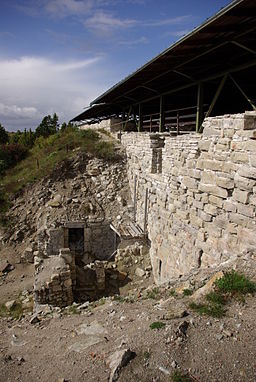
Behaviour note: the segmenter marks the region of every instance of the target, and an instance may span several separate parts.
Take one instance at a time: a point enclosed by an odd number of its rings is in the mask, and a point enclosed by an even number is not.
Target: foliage
[[[222,305],[213,303],[214,304],[198,304],[193,302],[193,303],[190,304],[190,308],[198,313],[198,314],[203,315],[211,316],[216,318],[220,318],[224,316],[225,312],[225,311]]]
[[[151,289],[153,290],[147,291],[147,293],[145,297],[145,299],[152,299],[156,300],[160,297],[159,294],[159,288],[155,287],[156,288]]]
[[[184,374],[179,371],[175,371],[173,375],[172,376],[172,381],[175,382],[192,382],[192,380],[188,374]]]
[[[239,297],[243,296],[248,293],[254,293],[256,290],[256,284],[248,279],[247,277],[232,270],[231,272],[227,272],[221,279],[216,280],[214,284],[215,290],[210,292],[205,296],[206,302],[201,304],[191,303],[190,308],[194,310],[198,313],[202,315],[207,315],[219,318],[225,315],[225,311],[224,306],[228,301],[230,297],[235,296]]]
[[[183,296],[191,296],[193,294],[193,290],[189,289],[184,289],[183,292]]]
[[[53,116],[49,115],[45,116],[42,120],[38,127],[36,128],[35,132],[35,136],[38,137],[42,136],[46,138],[47,137],[51,135],[56,133],[58,130],[58,125],[59,127],[58,121],[58,117],[56,113],[54,113]]]
[[[7,169],[14,166],[15,165],[20,161],[26,157],[28,150],[27,148],[19,144],[4,144],[0,146],[0,174],[5,172],[4,171]]]
[[[165,327],[167,325],[164,323],[159,321],[155,321],[157,322],[153,322],[150,326],[150,329],[154,330],[157,329],[161,329]]]
[[[216,280],[215,284],[220,293],[230,293],[233,295],[243,295],[249,293],[254,293],[256,290],[256,283],[255,283],[251,281],[245,276],[236,272],[236,271],[232,270],[231,272],[227,272],[221,279],[217,280]]]
[[[6,308],[5,304],[0,305],[0,317],[7,317],[9,316],[16,320],[20,319],[23,314],[24,309],[23,308],[21,303],[20,302],[16,302],[13,307],[9,310]]]
[[[4,144],[8,143],[9,139],[9,136],[7,132],[4,127],[0,124],[0,144]]]

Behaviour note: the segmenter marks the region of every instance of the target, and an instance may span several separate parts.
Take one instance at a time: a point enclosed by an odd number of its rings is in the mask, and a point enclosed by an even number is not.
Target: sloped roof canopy
[[[256,54],[256,0],[238,0],[233,2],[192,32],[183,38],[129,76],[91,102],[90,107],[71,121],[75,121],[104,119],[114,115],[119,115],[132,105],[135,109],[140,105],[144,105],[146,109],[159,109],[159,96],[166,96],[169,107],[181,108],[190,104],[196,105],[196,89],[201,82],[207,84],[204,101],[209,105],[219,85],[220,79],[228,73],[233,80],[233,86],[229,80],[227,83],[225,96],[219,104],[219,109],[215,107],[211,112],[220,113],[240,112],[250,108],[255,102]],[[235,94],[241,90],[244,97],[236,99]]]

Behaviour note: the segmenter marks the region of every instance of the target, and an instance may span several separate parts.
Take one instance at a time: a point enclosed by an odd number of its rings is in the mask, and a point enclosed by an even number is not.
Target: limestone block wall
[[[148,203],[146,225],[151,245],[151,258],[155,280],[160,283],[186,275],[199,268],[214,267],[233,260],[247,251],[255,251],[256,241],[256,112],[249,112],[244,114],[228,115],[205,119],[203,134],[189,134],[172,137],[165,135],[158,136],[145,133],[130,133],[122,135],[122,144],[126,147],[128,163],[128,175],[132,196],[136,182],[136,220],[143,229],[145,222],[145,210],[146,188],[148,193]]]

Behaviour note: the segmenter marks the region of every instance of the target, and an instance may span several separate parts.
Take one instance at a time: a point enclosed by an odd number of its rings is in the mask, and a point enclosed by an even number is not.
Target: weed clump
[[[157,322],[153,322],[150,326],[150,329],[154,330],[157,329],[161,329],[165,327],[166,325],[165,323],[158,321]]]

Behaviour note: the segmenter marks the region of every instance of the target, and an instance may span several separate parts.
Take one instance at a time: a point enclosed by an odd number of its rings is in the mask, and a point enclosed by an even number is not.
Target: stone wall
[[[95,260],[107,260],[113,253],[116,249],[116,242],[114,230],[111,230],[109,221],[104,222],[68,222],[57,228],[50,228],[44,232],[40,231],[38,238],[38,247],[42,257],[54,256],[58,255],[61,248],[68,248],[69,244],[68,242],[69,228],[84,228],[84,255],[83,259],[85,264]]]
[[[145,199],[148,192],[148,205],[146,219],[146,225],[151,245],[151,258],[155,280],[160,283],[186,275],[199,268],[215,267],[230,261],[248,251],[256,251],[256,221],[255,217],[256,201],[256,112],[209,118],[205,120],[203,134],[189,134],[176,136],[141,133],[122,134],[122,144],[126,147],[128,163],[128,175],[132,196],[136,185],[136,209],[137,221],[143,229],[145,222]]]

